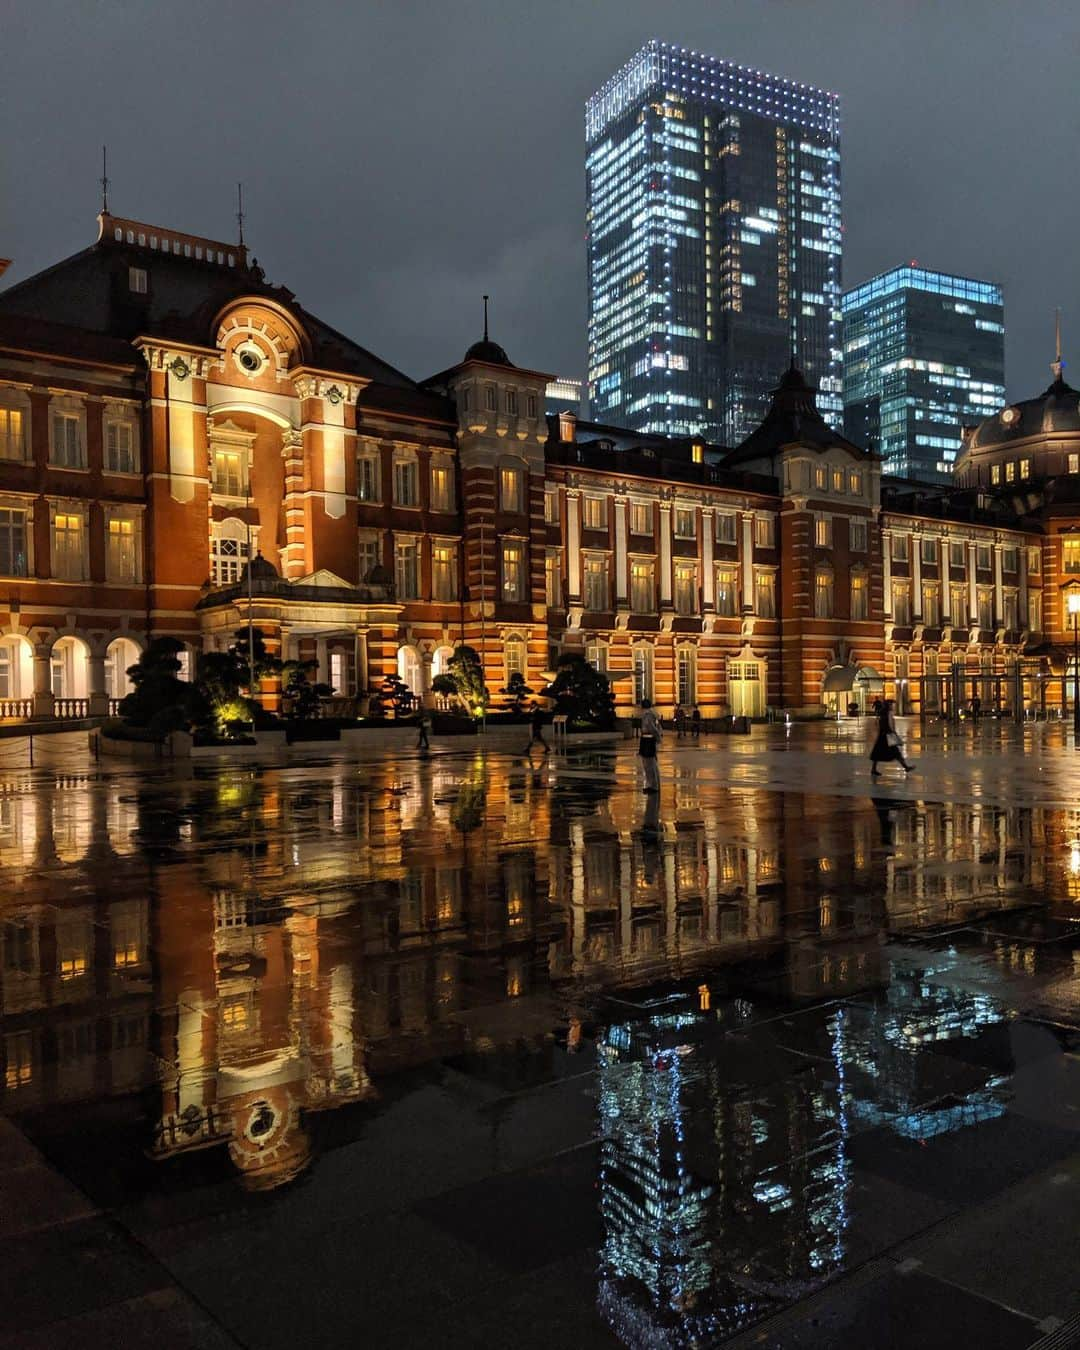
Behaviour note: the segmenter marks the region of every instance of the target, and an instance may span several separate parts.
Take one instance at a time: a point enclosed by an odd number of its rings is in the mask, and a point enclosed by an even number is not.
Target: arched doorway
[[[423,694],[422,662],[416,649],[410,646],[404,645],[398,649],[397,658],[397,673],[399,678],[408,688],[414,696],[419,697]]]
[[[83,716],[87,710],[83,705],[88,697],[88,646],[82,639],[68,634],[56,640],[52,648],[50,658],[50,671],[51,691],[56,701],[54,707],[57,716]]]
[[[11,634],[0,638],[0,717],[28,716],[29,710],[21,706],[33,697],[33,656],[31,646],[27,639],[19,635]]]
[[[123,698],[133,690],[133,684],[127,674],[128,669],[139,661],[140,649],[134,641],[128,638],[117,638],[112,641],[107,648],[105,660],[105,681],[106,693],[110,701],[117,701]]]
[[[837,664],[828,668],[824,674],[822,688],[822,702],[828,716],[840,716],[845,714],[860,715],[867,713],[875,698],[884,697],[884,680],[873,667]]]
[[[753,655],[749,648],[744,648],[738,657],[730,659],[727,664],[728,686],[728,700],[732,717],[764,718],[766,703],[766,679],[765,662]]]

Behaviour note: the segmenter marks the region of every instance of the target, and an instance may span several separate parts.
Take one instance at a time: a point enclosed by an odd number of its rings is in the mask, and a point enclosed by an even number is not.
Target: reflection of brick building
[[[1070,490],[1080,463],[1078,396],[1058,376],[1048,393],[988,419],[969,440],[950,490],[883,480],[877,460],[826,427],[799,372],[784,374],[764,423],[736,449],[630,433],[543,410],[548,375],[513,365],[486,333],[454,367],[418,384],[310,314],[285,287],[270,285],[243,248],[103,214],[96,244],[0,294],[0,709],[4,717],[99,715],[126,689],[125,671],[150,633],[174,633],[194,652],[226,642],[250,612],[284,654],[314,658],[340,695],[359,695],[395,669],[422,696],[462,638],[482,651],[492,689],[518,669],[537,688],[559,651],[579,651],[612,675],[623,712],[648,694],[664,708],[697,701],[706,715],[846,707],[887,688],[907,707],[945,707],[976,692],[1009,708],[1063,700],[1065,617],[1058,588],[1080,575],[1079,506]]]

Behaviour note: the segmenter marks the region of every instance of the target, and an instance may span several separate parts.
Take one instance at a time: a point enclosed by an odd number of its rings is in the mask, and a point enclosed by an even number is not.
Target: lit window
[[[833,574],[826,568],[819,568],[814,577],[814,618],[819,619],[831,619],[833,610]]]
[[[25,457],[25,422],[23,409],[0,406],[0,460],[22,462]]]
[[[675,570],[674,600],[676,613],[681,616],[694,615],[697,611],[697,581],[696,568],[693,564],[677,563]]]
[[[1038,592],[1028,592],[1028,626],[1031,631],[1038,633],[1042,632],[1042,595]]]
[[[1002,469],[1000,464],[995,464],[991,466],[990,474],[992,485],[999,485],[1002,480]]]
[[[696,685],[696,650],[691,647],[680,647],[677,652],[677,697],[678,703],[684,706],[692,706],[697,702]]]
[[[584,527],[590,529],[605,529],[607,524],[606,499],[601,497],[587,496],[582,499],[583,523]]]
[[[11,577],[24,577],[28,575],[27,534],[27,513],[23,510],[0,508],[0,575]]]
[[[84,450],[81,433],[81,418],[77,414],[61,413],[54,413],[52,417],[52,430],[51,463],[59,467],[70,468],[85,468]]]
[[[989,570],[992,564],[992,557],[991,546],[988,544],[977,544],[977,568],[981,570]]]
[[[959,541],[950,541],[949,551],[950,553],[950,564],[953,569],[964,569],[966,566],[965,555],[965,548],[963,543]]]
[[[605,611],[608,607],[608,579],[606,558],[590,554],[583,559],[583,607],[589,611]]]
[[[527,664],[527,653],[525,641],[519,637],[511,637],[506,640],[504,647],[505,672],[508,680],[515,674],[525,677]]]
[[[84,575],[84,520],[81,514],[57,511],[54,520],[53,539],[52,576],[80,581]]]
[[[107,522],[106,543],[107,547],[106,566],[108,579],[117,582],[133,583],[139,581],[139,562],[137,550],[137,536],[136,521],[128,518],[111,517]]]
[[[109,419],[105,425],[105,471],[130,474],[138,472],[138,461],[136,451],[135,425],[132,421]]]
[[[909,537],[905,534],[897,534],[892,537],[892,552],[891,556],[894,561],[907,561],[909,557]]]
[[[755,574],[755,610],[757,615],[762,618],[774,618],[776,614],[776,604],[775,573],[767,571],[758,570]]]
[[[939,587],[935,585],[923,585],[921,598],[922,604],[922,620],[924,624],[932,628],[939,627],[941,620],[940,593]]]
[[[851,593],[850,616],[851,620],[866,620],[868,616],[868,597],[869,591],[868,578],[864,572],[856,572],[851,575]]]
[[[633,695],[635,704],[639,705],[647,698],[651,700],[653,695],[653,654],[651,648],[640,645],[633,648],[633,661],[632,665],[633,679]]]
[[[561,604],[561,577],[560,556],[558,550],[548,550],[545,556],[545,594],[547,607],[558,608]]]
[[[862,473],[858,470],[851,470],[848,476],[848,484],[849,492],[853,495],[861,495],[862,491]]]
[[[1062,541],[1063,547],[1063,572],[1070,574],[1080,574],[1080,536],[1064,536]]]
[[[361,502],[376,502],[380,501],[379,488],[378,458],[376,453],[365,453],[357,457],[357,495]]]
[[[516,541],[504,541],[502,545],[502,599],[508,602],[519,602],[526,600],[525,549],[524,543]]]
[[[654,563],[649,560],[634,560],[631,565],[630,590],[630,608],[633,613],[649,613],[655,611]]]
[[[843,468],[834,468],[832,471],[832,488],[834,492],[843,494],[845,487],[845,474]]]
[[[505,467],[500,470],[500,497],[502,510],[507,513],[520,513],[523,509],[522,472],[519,468]]]
[[[457,550],[456,545],[435,543],[432,547],[432,599],[441,602],[455,601],[458,597],[457,590]]]
[[[731,567],[717,567],[716,572],[716,611],[719,616],[726,617],[735,617],[737,610],[737,572]]]
[[[653,531],[653,512],[651,503],[632,502],[630,506],[630,532],[637,535],[651,535]]]
[[[911,622],[910,588],[908,583],[894,581],[892,585],[892,615],[894,623],[900,626],[908,626]]]
[[[249,555],[249,546],[246,528],[242,522],[232,519],[213,525],[210,549],[211,581],[216,586],[236,585]]]
[[[544,495],[544,520],[547,525],[559,525],[559,505],[557,489],[547,488]]]
[[[820,547],[832,547],[832,518],[820,516],[815,519],[815,546]]]
[[[1027,572],[1029,576],[1036,576],[1040,574],[1041,570],[1041,549],[1036,546],[1027,548]]]
[[[586,645],[585,652],[585,661],[599,673],[607,674],[608,664],[608,648],[604,643],[594,642]]]
[[[132,293],[139,294],[146,294],[148,289],[148,274],[146,269],[138,267],[132,266],[129,269],[129,289]]]
[[[1080,469],[1080,454],[1074,453],[1070,453],[1067,457],[1067,471],[1070,473],[1077,473]]]
[[[240,451],[217,449],[213,455],[213,493],[238,499],[247,495],[247,455]]]
[[[395,460],[393,467],[394,485],[394,505],[402,507],[417,507],[419,503],[418,463],[414,458],[400,458]]]
[[[924,537],[921,541],[921,559],[923,563],[932,564],[936,564],[938,560],[938,542],[935,538],[929,537]]]
[[[1026,479],[1030,477],[1031,473],[1031,460],[1028,458],[1024,458],[1019,461],[1019,475],[1021,479]]]
[[[758,515],[754,519],[754,532],[755,546],[764,549],[771,549],[775,547],[774,517]]]
[[[449,467],[442,465],[434,465],[431,470],[431,510],[446,513],[454,511],[454,490],[453,470]]]
[[[332,651],[329,656],[330,665],[329,680],[330,685],[335,694],[342,694],[347,692],[347,673],[346,654],[341,651]]]
[[[726,512],[719,512],[715,519],[715,533],[716,541],[720,543],[733,544],[737,543],[737,518],[734,513]]]
[[[696,538],[696,512],[691,508],[676,508],[674,514],[674,532],[676,538],[692,540]]]
[[[814,486],[816,490],[824,491],[828,491],[828,474],[827,469],[824,465],[814,466]]]
[[[978,593],[977,610],[977,617],[978,627],[986,632],[994,628],[993,616],[993,592],[988,589],[980,589]]]
[[[963,585],[951,585],[950,592],[951,622],[954,626],[960,628],[966,627],[968,622],[968,596],[967,587]]]
[[[1010,483],[1015,481],[1016,477],[1016,462],[1010,461],[1005,464],[1005,480]]]
[[[395,542],[395,577],[396,599],[401,600],[417,600],[420,595],[419,545],[414,539]]]

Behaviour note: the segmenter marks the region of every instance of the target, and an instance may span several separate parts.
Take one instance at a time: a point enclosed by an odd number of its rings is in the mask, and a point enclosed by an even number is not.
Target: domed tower
[[[488,690],[500,689],[517,669],[534,689],[547,662],[543,504],[547,427],[544,398],[551,375],[514,366],[504,348],[489,336],[487,300],[484,296],[484,336],[468,348],[461,363],[425,382],[455,401],[458,419],[458,450],[461,481],[465,640],[481,653]]]

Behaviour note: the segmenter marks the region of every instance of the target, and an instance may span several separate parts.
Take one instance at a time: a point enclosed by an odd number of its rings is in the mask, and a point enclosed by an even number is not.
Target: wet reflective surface
[[[1075,1275],[1039,1256],[1037,1233],[1075,1249],[1075,1195],[1080,1182],[1080,820],[1080,769],[1061,729],[988,726],[971,734],[925,731],[918,778],[870,783],[858,728],[814,727],[667,748],[659,804],[641,795],[633,749],[622,745],[530,765],[493,750],[358,765],[332,756],[302,764],[118,771],[72,756],[28,770],[0,765],[2,1096],[0,1258],[19,1279],[0,1344],[169,1344],[337,1345],[361,1335],[367,1344],[708,1346],[744,1334],[756,1344],[944,1344],[960,1324],[990,1345],[1025,1345],[1080,1310]]]

